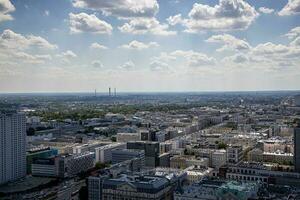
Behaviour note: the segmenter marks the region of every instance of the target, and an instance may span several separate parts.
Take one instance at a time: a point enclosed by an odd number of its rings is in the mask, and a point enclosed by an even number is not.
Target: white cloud
[[[177,24],[179,24],[183,22],[182,15],[180,14],[178,14],[174,16],[170,16],[167,20],[169,24],[173,26]]]
[[[123,44],[125,45],[120,46],[120,48],[129,49],[140,50],[147,49],[153,47],[158,47],[159,45],[155,42],[144,43],[134,40],[132,41],[128,44]]]
[[[244,54],[239,53],[237,54],[236,54],[232,56],[225,57],[222,61],[226,63],[231,62],[239,64],[242,64],[249,61],[249,60],[248,56]]]
[[[157,1],[155,0],[95,0],[73,0],[73,3],[72,1],[74,7],[83,8],[94,10],[98,10],[103,12],[103,14],[116,16],[122,18],[143,17],[154,17],[158,11],[159,9],[159,5]]]
[[[62,58],[60,59],[65,63],[70,63],[72,59],[76,58],[77,56],[73,51],[69,50],[66,51],[56,55],[58,58]]]
[[[219,49],[217,49],[217,51],[232,50],[236,50],[238,51],[243,50],[247,50],[251,48],[251,47],[247,41],[239,39],[231,35],[227,34],[224,34],[220,35],[213,35],[205,41],[213,43],[219,43],[224,45]]]
[[[82,13],[75,14],[73,13],[69,13],[70,31],[72,33],[79,33],[86,32],[98,34],[111,34],[111,33],[113,29],[111,25],[104,21],[99,19],[96,15],[92,14],[90,15],[82,12]]]
[[[128,22],[123,25],[124,26],[119,27],[119,30],[124,33],[137,34],[147,34],[160,35],[164,36],[175,35],[176,33],[176,31],[172,31],[168,30],[169,28],[170,27],[166,24],[160,24],[160,22],[155,18],[135,18],[133,19],[132,19]]]
[[[173,16],[168,18],[169,23],[173,25],[179,23],[186,27],[185,32],[194,33],[206,31],[220,31],[239,30],[243,30],[248,28],[256,18],[259,15],[255,8],[250,5],[244,0],[219,0],[219,4],[212,7],[208,5],[197,3],[194,4],[192,9],[189,13],[189,18],[183,20],[180,15]]]
[[[22,49],[35,48],[52,50],[58,48],[57,45],[49,43],[47,40],[39,36],[29,35],[25,36],[14,32],[11,30],[8,29],[4,30],[0,37],[0,47],[2,47],[4,49]]]
[[[13,18],[10,14],[10,13],[15,11],[15,7],[14,6],[10,1],[11,0],[1,0],[0,3],[0,23],[4,21],[12,20]]]
[[[150,64],[150,70],[153,71],[169,71],[170,69],[169,70],[169,65],[167,63],[157,60],[153,60]]]
[[[255,47],[252,51],[254,54],[267,56],[268,55],[272,55],[276,54],[276,55],[280,54],[284,54],[288,52],[290,49],[289,47],[281,44],[276,44],[269,42],[261,44],[260,44]]]
[[[291,15],[300,14],[300,0],[288,0],[288,2],[278,14],[281,16]]]
[[[188,66],[195,67],[205,66],[212,65],[216,64],[216,62],[215,58],[209,56],[203,53],[192,51],[193,50],[187,51],[177,50],[170,53],[171,56],[184,57],[188,62]]]
[[[260,7],[259,10],[260,12],[266,14],[270,14],[274,12],[274,9],[272,9],[264,7]]]
[[[64,57],[69,58],[76,58],[77,56],[73,51],[69,50],[65,51],[67,52],[62,52],[62,54],[60,54]]]
[[[128,70],[129,71],[134,69],[135,67],[135,65],[131,60],[126,62],[120,66],[118,67],[123,70]]]
[[[90,46],[90,48],[95,49],[109,49],[105,46],[100,44],[95,42],[96,43],[92,43]]]
[[[290,39],[293,39],[299,36],[300,36],[300,27],[296,27],[292,29],[286,34],[284,35],[286,36]]]
[[[298,37],[290,43],[292,46],[300,47],[300,36]]]

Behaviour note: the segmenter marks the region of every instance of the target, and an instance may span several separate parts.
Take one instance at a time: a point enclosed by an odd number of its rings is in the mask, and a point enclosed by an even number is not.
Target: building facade
[[[295,170],[296,172],[300,172],[300,126],[298,123],[298,126],[294,128],[294,162]]]
[[[16,113],[12,114],[0,114],[0,184],[16,180],[26,176],[26,119],[24,114],[20,113]]]

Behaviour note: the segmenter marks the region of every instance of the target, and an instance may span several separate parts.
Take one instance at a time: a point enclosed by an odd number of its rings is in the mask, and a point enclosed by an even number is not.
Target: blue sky
[[[71,92],[99,90],[106,91],[108,87],[117,87],[119,91],[205,91],[268,90],[300,89],[300,0],[117,0],[111,1],[103,0],[0,0],[0,92]]]

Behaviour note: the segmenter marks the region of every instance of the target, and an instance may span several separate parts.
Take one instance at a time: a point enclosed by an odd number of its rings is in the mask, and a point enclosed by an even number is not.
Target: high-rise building
[[[159,144],[158,142],[140,141],[133,141],[131,142],[127,142],[127,149],[131,149],[144,150],[145,154],[145,165],[148,167],[157,167],[159,164],[159,155],[160,151]]]
[[[20,113],[15,113],[11,114],[0,114],[0,184],[16,180],[26,176],[26,119],[24,114]]]
[[[300,95],[296,95],[294,98],[294,102],[295,106],[300,106]]]
[[[300,172],[300,124],[298,124],[297,127],[294,128],[294,164],[295,170],[296,172]]]

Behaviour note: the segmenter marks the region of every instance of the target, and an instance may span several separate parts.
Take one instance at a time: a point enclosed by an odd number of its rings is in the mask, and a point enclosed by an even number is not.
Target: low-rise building
[[[107,163],[112,161],[112,150],[117,149],[122,149],[126,148],[126,144],[124,143],[113,143],[104,146],[98,147],[95,150],[95,157],[96,162]]]

